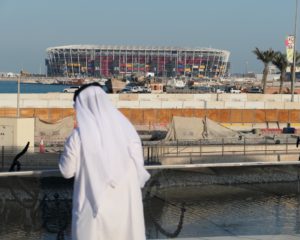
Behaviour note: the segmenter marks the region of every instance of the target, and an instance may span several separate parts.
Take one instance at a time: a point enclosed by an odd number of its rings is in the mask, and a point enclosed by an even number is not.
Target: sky
[[[277,51],[285,52],[284,39],[294,33],[295,13],[296,0],[142,0],[28,0],[24,1],[16,0],[0,0],[0,72],[18,72],[22,69],[32,73],[45,73],[46,48],[56,46],[78,44],[161,46],[188,47],[209,47],[230,51],[231,73],[262,72],[263,65],[255,56],[252,51],[257,47],[261,50],[267,50],[271,48]],[[300,12],[297,23],[297,49],[300,48]]]

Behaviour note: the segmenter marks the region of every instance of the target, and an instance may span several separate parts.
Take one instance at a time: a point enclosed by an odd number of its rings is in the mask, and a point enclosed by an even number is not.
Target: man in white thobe
[[[60,158],[59,167],[62,174],[65,178],[74,177],[73,205],[72,214],[72,240],[142,240],[146,239],[145,232],[143,209],[141,189],[150,176],[144,167],[144,162],[140,138],[132,125],[111,103],[108,97],[98,84],[94,83],[82,87],[74,96],[75,108],[78,128],[74,129],[70,136],[66,141],[64,151]]]

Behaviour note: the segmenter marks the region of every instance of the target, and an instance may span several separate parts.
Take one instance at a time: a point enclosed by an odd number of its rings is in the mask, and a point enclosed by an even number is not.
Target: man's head
[[[82,85],[79,89],[75,91],[73,98],[74,104],[76,101],[76,99],[80,93],[81,92],[85,89],[91,86],[97,86],[101,88],[102,89],[101,85],[97,82],[95,82],[91,83]]]

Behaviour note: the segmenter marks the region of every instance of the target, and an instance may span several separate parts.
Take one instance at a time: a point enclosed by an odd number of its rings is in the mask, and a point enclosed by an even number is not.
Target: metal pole
[[[291,91],[291,102],[294,102],[294,88],[295,80],[296,64],[296,50],[297,28],[297,22],[298,4],[298,0],[296,0],[295,18],[294,27],[294,38],[293,55],[293,69],[292,74]]]
[[[222,138],[222,156],[224,156],[224,138]]]
[[[246,155],[246,137],[244,137],[244,155]]]
[[[4,146],[2,146],[1,157],[2,155],[2,171],[4,171]]]
[[[17,94],[17,118],[21,117],[20,116],[19,102],[20,100],[20,86],[21,76],[21,72],[18,79]]]

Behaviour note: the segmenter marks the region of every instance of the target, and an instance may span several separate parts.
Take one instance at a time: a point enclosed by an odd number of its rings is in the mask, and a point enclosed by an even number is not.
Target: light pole
[[[298,0],[296,0],[295,18],[294,27],[294,39],[293,54],[293,58],[292,73],[291,90],[291,102],[294,102],[294,92],[295,86],[294,88],[295,82],[296,73],[295,75],[296,70],[296,46],[297,26],[298,4]]]
[[[20,74],[18,78],[18,81],[17,86],[18,84],[17,89],[17,118],[21,117],[20,116],[20,108],[19,104],[20,98],[20,87],[21,75],[21,71]]]

